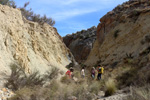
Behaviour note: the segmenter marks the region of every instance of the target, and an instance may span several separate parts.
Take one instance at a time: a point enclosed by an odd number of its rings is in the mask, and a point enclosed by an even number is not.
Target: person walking
[[[81,72],[81,77],[84,78],[85,76],[85,67],[82,67]]]
[[[95,67],[93,67],[91,71],[91,75],[92,79],[95,79]]]
[[[100,80],[101,80],[101,77],[104,71],[104,68],[100,65],[98,65],[98,72],[97,79]]]
[[[67,77],[68,75],[70,79],[71,78],[73,77],[73,74],[72,74],[74,70],[73,70],[72,66],[66,73]]]

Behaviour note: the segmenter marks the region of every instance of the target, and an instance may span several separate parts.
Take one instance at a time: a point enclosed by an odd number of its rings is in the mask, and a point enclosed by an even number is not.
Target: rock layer
[[[149,47],[149,43],[148,41],[143,43],[140,42],[145,41],[146,41],[146,37],[149,37],[150,33],[149,31],[150,27],[150,18],[149,20],[150,14],[150,1],[148,0],[129,0],[128,2],[122,3],[124,4],[118,6],[112,11],[109,12],[100,19],[100,22],[97,28],[97,39],[91,52],[86,62],[87,65],[92,65],[98,63],[96,62],[100,62],[103,64],[109,64],[121,61],[122,60],[130,54],[132,54],[133,57],[140,57],[140,52],[144,51],[141,49],[145,49]]]
[[[49,70],[53,67],[57,67],[61,70],[66,70],[65,66],[69,64],[69,63],[73,61],[73,57],[69,50],[62,41],[62,39],[57,32],[57,31],[54,27],[50,26],[47,24],[40,25],[40,24],[29,21],[22,17],[21,13],[19,9],[14,9],[7,6],[4,6],[0,5],[0,56],[0,73],[2,74],[6,73],[10,73],[10,67],[9,69],[10,64],[16,63],[23,67],[27,73],[31,73],[36,70],[38,70],[41,74],[48,70]]]
[[[63,36],[63,40],[66,45],[70,50],[74,56],[76,60],[76,61],[80,63],[85,61],[87,58],[93,46],[94,41],[95,43],[96,37],[96,27],[94,26],[90,28],[89,29],[80,31],[74,34],[74,33],[70,35],[68,35],[64,37]]]

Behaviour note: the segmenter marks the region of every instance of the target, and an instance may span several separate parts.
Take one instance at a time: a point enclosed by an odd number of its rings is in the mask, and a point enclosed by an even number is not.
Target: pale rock
[[[27,20],[21,15],[21,11],[19,9],[15,9],[7,6],[0,5],[0,55],[0,72],[1,79],[3,79],[3,75],[1,75],[1,73],[4,73],[8,75],[10,74],[10,65],[16,63],[21,65],[21,67],[25,69],[26,73],[30,74],[36,70],[40,72],[40,74],[42,74],[49,70],[53,67],[57,67],[59,69],[63,71],[67,71],[66,70],[65,66],[75,60],[69,50],[62,41],[61,37],[57,32],[56,28],[53,27],[45,23],[45,24],[41,25],[35,22],[32,22]]]

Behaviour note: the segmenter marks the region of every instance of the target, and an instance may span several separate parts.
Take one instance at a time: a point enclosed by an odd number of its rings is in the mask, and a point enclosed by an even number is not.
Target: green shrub
[[[106,87],[105,96],[109,96],[113,95],[116,91],[117,90],[116,85],[116,84],[113,79],[111,79],[109,78],[107,82],[105,84]]]

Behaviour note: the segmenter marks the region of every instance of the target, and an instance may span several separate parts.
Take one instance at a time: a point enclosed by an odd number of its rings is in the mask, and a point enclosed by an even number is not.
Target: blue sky
[[[120,4],[121,4],[126,1],[129,1],[127,0],[14,0],[16,3],[18,7],[23,6],[25,2],[30,2],[30,5],[27,7],[32,8],[32,9],[35,13],[43,15],[45,14],[49,17],[52,17],[56,22],[57,23],[53,26],[57,28],[58,32],[61,36],[65,36],[65,35],[74,33],[83,29],[85,29],[89,28],[93,26],[97,26],[99,22],[99,19],[109,11],[110,11],[115,7]]]

